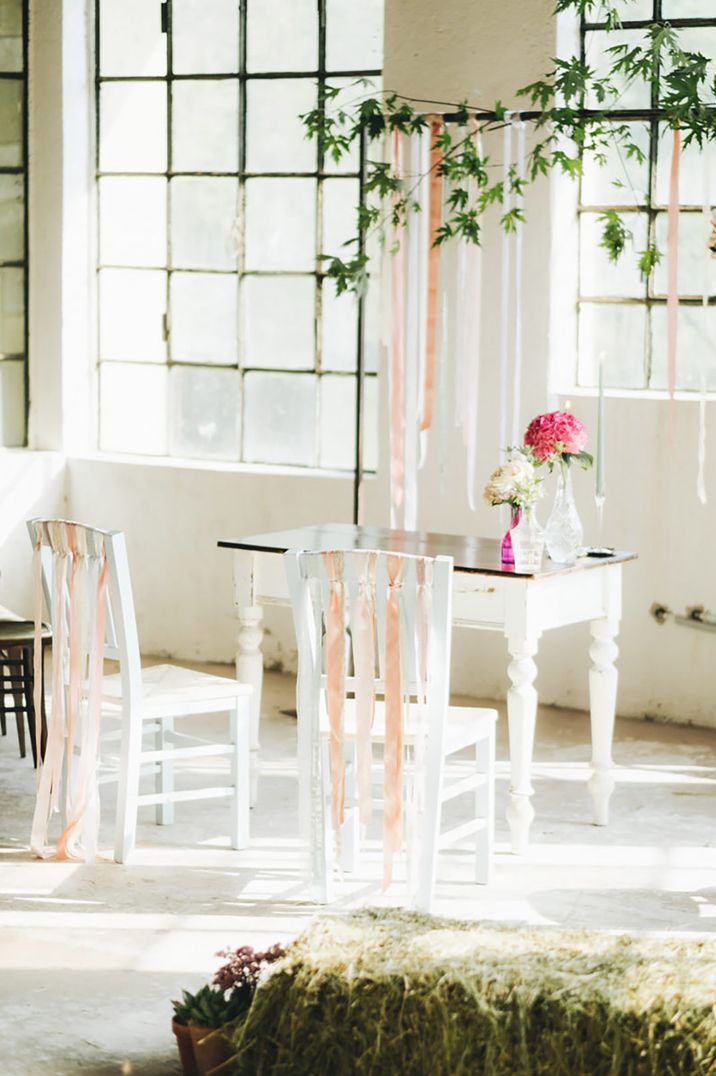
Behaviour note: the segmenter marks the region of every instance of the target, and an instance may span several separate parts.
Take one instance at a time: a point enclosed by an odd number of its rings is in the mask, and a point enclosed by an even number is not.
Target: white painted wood
[[[263,664],[261,649],[263,638],[262,618],[263,614],[262,608],[256,604],[257,557],[250,552],[241,550],[234,553],[234,601],[239,622],[237,638],[236,663],[236,677],[239,682],[250,685],[252,690],[250,730],[251,772],[251,804],[255,805],[258,793],[261,700],[262,696]]]
[[[592,641],[590,647],[591,666],[589,675],[591,732],[592,738],[592,774],[588,784],[593,803],[593,818],[596,825],[608,824],[609,803],[614,786],[612,748],[618,679],[615,663],[618,653],[616,641],[621,613],[621,571],[618,565],[605,579],[605,618],[591,621],[590,629]]]
[[[494,825],[493,792],[484,793],[479,801],[474,790],[494,782],[494,711],[449,706],[452,562],[448,557],[428,561],[433,573],[427,703],[424,714],[417,702],[405,706],[402,742],[412,750],[403,769],[406,786],[405,832],[408,839],[408,874],[412,905],[428,911],[432,904],[439,847],[475,835],[479,879],[486,879],[490,869],[484,858],[492,853],[492,838],[485,838],[484,829]],[[330,831],[331,797],[322,631],[327,599],[323,562],[319,555],[299,552],[284,555],[288,586],[291,595],[299,657],[297,692],[298,728],[299,808],[300,831],[309,851],[309,876],[313,897],[322,904],[331,900],[335,889],[334,864],[341,870],[356,870],[359,837],[355,782],[356,700],[344,700],[344,735],[347,759],[345,820],[340,832],[340,856],[336,856],[336,835]],[[413,645],[417,624],[415,558],[404,557],[399,595],[401,626],[401,661],[405,690],[415,695]],[[440,833],[442,803],[460,793],[472,794],[474,803],[483,807],[483,814],[465,827]],[[485,751],[474,756],[481,771],[447,785],[444,780],[445,756],[484,741]],[[365,554],[344,551],[344,592],[346,608],[353,609],[358,589],[358,573],[352,560]],[[379,554],[376,576],[376,614],[379,625],[385,617],[387,580],[384,554]],[[385,742],[385,708],[379,699],[371,732],[371,743]],[[374,683],[378,694],[385,688],[381,677],[386,630],[381,625],[376,633],[379,653]],[[353,677],[344,676],[344,691],[355,689]],[[415,813],[422,785],[422,814]],[[418,756],[424,760],[419,772],[413,762]]]
[[[248,746],[251,685],[174,666],[158,665],[142,671],[125,538],[121,532],[104,532],[83,527],[85,547],[106,550],[108,572],[107,585],[108,625],[99,653],[119,660],[119,673],[102,679],[102,720],[119,719],[120,731],[114,860],[124,862],[131,853],[135,840],[138,806],[155,804],[157,823],[166,824],[173,820],[173,803],[229,795],[232,801],[231,836],[233,847],[244,847],[248,842]],[[192,746],[174,747],[179,738],[173,731],[174,719],[223,712],[231,716],[232,770],[230,787],[177,791],[174,786],[173,760],[206,757],[207,747],[212,754],[226,754],[225,745],[196,740]],[[139,795],[139,776],[143,765],[154,775],[155,793]],[[87,602],[85,623],[77,628],[91,640],[96,632],[93,603]],[[45,594],[52,596],[51,559],[42,557]],[[53,535],[63,521],[47,522],[46,533]],[[64,614],[50,603],[50,618],[54,629],[56,617]],[[144,732],[154,741],[151,749],[143,750]],[[38,520],[28,524],[33,544]],[[91,643],[87,651],[94,655],[96,648]]]
[[[606,809],[611,791],[611,744],[616,698],[615,642],[621,611],[622,568],[620,564],[600,564],[547,577],[514,577],[455,571],[452,576],[452,623],[472,628],[501,631],[506,635],[509,660],[508,718],[510,735],[511,789],[508,809],[513,851],[522,853],[527,849],[534,812],[530,801],[533,793],[530,777],[537,702],[535,684],[537,643],[543,631],[584,622],[592,623],[590,687],[592,720],[593,768],[590,789],[595,805],[595,820],[606,820]],[[282,557],[276,553],[261,552],[253,554],[260,567],[261,582],[248,588],[245,578],[252,553],[238,550],[235,555],[235,590],[250,594],[251,603],[285,605],[289,587],[276,571]],[[260,689],[260,675],[254,657],[250,681]],[[379,616],[379,643],[383,623]],[[608,635],[603,622],[610,624]]]

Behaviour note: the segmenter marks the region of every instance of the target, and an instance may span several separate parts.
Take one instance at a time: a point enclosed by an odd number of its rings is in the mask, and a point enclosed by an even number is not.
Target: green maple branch
[[[631,184],[625,161],[643,164],[645,157],[619,107],[624,92],[635,84],[645,85],[658,107],[645,112],[667,126],[680,129],[684,146],[695,143],[700,147],[716,139],[716,76],[709,82],[708,59],[700,53],[683,51],[676,30],[664,21],[651,23],[639,44],[618,43],[606,49],[610,64],[606,73],[598,73],[584,57],[555,58],[552,69],[545,77],[515,91],[532,106],[518,114],[533,125],[537,138],[527,157],[524,179],[510,166],[506,176],[510,191],[520,199],[528,185],[555,169],[575,180],[582,175],[587,158],[603,168],[611,148],[615,146]],[[504,178],[494,181],[490,173],[496,165],[478,149],[474,131],[496,131],[510,121],[506,107],[499,101],[489,110],[461,103],[432,102],[450,109],[451,119],[434,140],[433,148],[442,151],[438,169],[446,184],[445,211],[433,243],[437,245],[458,237],[480,245],[483,216],[494,206],[503,206]],[[339,88],[325,86],[317,108],[301,116],[308,137],[317,138],[324,154],[338,164],[363,139],[368,147],[397,131],[409,135],[427,130],[430,121],[409,101],[392,92],[379,97],[366,96],[349,106],[338,106]],[[425,176],[402,178],[388,162],[367,159],[364,192],[368,200],[357,210],[357,234],[344,245],[357,248],[354,256],[323,255],[326,276],[333,279],[338,293],[349,290],[362,293],[367,283],[370,258],[365,249],[365,238],[377,231],[383,240],[388,221],[396,231],[405,226],[409,214],[421,209],[413,194]],[[608,210],[599,217],[602,228],[601,245],[614,263],[622,257],[632,235],[617,210]],[[605,0],[557,0],[557,12],[568,10],[604,23],[608,33],[620,27],[617,11]],[[638,254],[638,267],[648,277],[662,256],[652,242]],[[507,232],[514,231],[525,216],[520,202],[500,214],[500,225]],[[598,108],[585,108],[587,101],[595,101]]]

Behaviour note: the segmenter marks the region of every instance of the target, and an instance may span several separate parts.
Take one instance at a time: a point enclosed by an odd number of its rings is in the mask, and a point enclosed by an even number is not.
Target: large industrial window
[[[363,76],[376,84],[382,62],[382,0],[169,0],[97,0],[97,109],[98,123],[100,448],[110,451],[347,469],[355,460],[356,376],[359,344],[366,377],[366,424],[376,425],[376,355],[369,339],[359,341],[357,301],[351,296],[336,298],[332,282],[322,280],[320,252],[341,253],[341,244],[354,233],[359,191],[359,161],[335,167],[305,135],[298,115],[316,107],[325,84],[349,86]]]
[[[621,120],[628,116],[634,141],[645,153],[642,165],[615,151],[605,167],[586,167],[581,183],[580,220],[579,385],[596,385],[600,356],[604,356],[605,382],[613,388],[665,390],[667,386],[666,331],[667,268],[665,255],[672,133],[649,114],[657,105],[658,95],[641,82],[625,88],[612,114]],[[706,333],[702,306],[707,262],[708,227],[704,223],[704,170],[701,152],[696,145],[683,148],[680,170],[679,269],[679,335],[677,389],[698,391],[705,363],[708,389],[716,390],[716,279],[716,259],[710,259],[708,289],[710,300],[708,315],[710,330]],[[607,33],[604,23],[582,21],[582,47],[586,61],[600,73],[605,73],[612,59],[605,50],[616,43],[643,44],[647,25],[653,20],[667,20],[679,33],[682,47],[711,59],[708,82],[711,86],[716,72],[716,15],[713,0],[623,0],[619,7],[623,29]],[[600,244],[601,226],[598,217],[611,208],[620,212],[632,235],[620,262],[613,264]],[[646,280],[637,268],[638,252],[645,250],[648,243],[656,243],[664,257]],[[716,204],[716,146],[710,144],[708,203]],[[587,107],[599,107],[596,102],[587,102]]]
[[[23,0],[1,0],[0,5],[0,445],[19,446],[26,444],[27,393],[27,341],[26,320],[27,298],[27,223],[26,219],[27,165],[27,78],[27,8]]]

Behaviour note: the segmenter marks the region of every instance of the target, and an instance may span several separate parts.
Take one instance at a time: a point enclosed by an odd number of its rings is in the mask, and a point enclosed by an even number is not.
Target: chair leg
[[[6,668],[4,664],[0,662],[0,730],[3,737],[7,735],[6,717],[5,696],[5,678]],[[7,655],[3,652],[0,656],[3,658]]]
[[[431,750],[430,738],[428,738],[425,765],[424,822],[421,856],[418,871],[418,883],[412,906],[421,911],[431,912],[436,878],[438,848],[441,823],[441,794],[443,782],[444,758],[434,750]]]
[[[10,652],[10,657],[14,663],[10,670],[14,670],[12,693],[20,755],[21,759],[26,757],[26,744],[25,739],[24,716],[26,701],[24,695],[28,689],[24,678],[24,649],[18,649]]]
[[[356,748],[354,744],[351,756],[347,761],[346,774],[346,797],[345,820],[341,832],[341,869],[354,874],[357,868],[359,845],[359,816],[357,798]]]
[[[155,778],[155,792],[165,795],[169,795],[174,792],[174,759],[165,759],[158,763]],[[174,722],[172,717],[158,719],[155,735],[155,748],[162,751],[171,749],[171,744],[167,741],[166,734],[173,732]],[[156,805],[156,824],[161,825],[168,825],[174,823],[174,802],[164,802]]]
[[[311,870],[310,881],[313,899],[320,904],[330,903],[334,894],[334,837],[331,819],[331,782],[329,756],[329,747],[327,738],[321,737],[318,746],[320,761],[320,793],[318,807],[311,815],[311,832],[310,855]]]
[[[476,817],[485,819],[485,828],[478,831],[476,839],[476,883],[481,884],[489,884],[491,873],[494,845],[494,776],[495,734],[494,725],[491,725],[489,735],[476,743],[475,748],[477,773],[485,775],[485,782],[476,789],[475,800],[475,813]]]
[[[231,777],[233,788],[231,800],[231,845],[233,849],[242,849],[248,847],[250,838],[251,780],[251,762],[250,739],[251,711],[250,696],[237,698],[237,705],[230,713],[231,739],[234,746],[231,767]]]
[[[35,720],[34,691],[33,652],[31,648],[24,648],[22,652],[23,666],[23,676],[28,730],[32,753],[34,767],[37,768],[37,750]]]
[[[140,756],[142,744],[142,728],[140,716],[125,712],[122,719],[122,735],[118,783],[114,857],[116,862],[126,862],[134,847],[136,836],[140,766]]]

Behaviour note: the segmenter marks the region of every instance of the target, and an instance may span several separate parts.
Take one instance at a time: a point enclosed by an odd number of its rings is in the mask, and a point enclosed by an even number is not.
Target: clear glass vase
[[[541,567],[545,541],[544,536],[544,530],[537,519],[536,512],[533,505],[527,505],[522,508],[521,517],[511,533],[512,548],[514,557],[514,571],[528,573],[538,571]]]
[[[579,555],[583,542],[583,530],[574,499],[570,469],[567,463],[562,462],[559,469],[557,490],[554,504],[545,529],[545,542],[548,555],[554,561],[564,564],[573,564]]]

